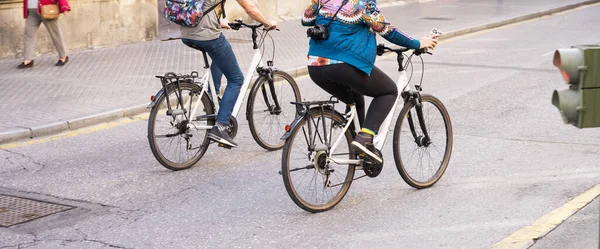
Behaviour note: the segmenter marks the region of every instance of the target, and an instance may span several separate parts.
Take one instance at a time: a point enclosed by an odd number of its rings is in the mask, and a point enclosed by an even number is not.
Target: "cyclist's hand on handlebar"
[[[227,19],[222,19],[221,18],[220,23],[221,28],[226,29],[231,29],[231,26],[227,23],[229,23]]]
[[[271,30],[280,30],[277,27],[277,22],[273,21],[271,21],[270,24],[264,24],[265,29],[270,31]]]
[[[420,48],[427,48],[432,49],[436,47],[438,43],[437,38],[440,36],[438,35],[435,36],[429,37],[424,37],[420,39],[420,44],[421,44]]]

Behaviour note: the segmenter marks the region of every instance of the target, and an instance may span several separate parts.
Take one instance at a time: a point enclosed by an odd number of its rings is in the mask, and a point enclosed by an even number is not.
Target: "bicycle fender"
[[[304,115],[299,115],[292,123],[290,126],[290,130],[285,133],[284,134],[280,139],[285,141],[286,140],[290,137],[292,133],[291,133],[299,122],[304,118],[306,114],[302,114]]]
[[[159,99],[165,94],[164,92],[164,88],[160,90],[154,95],[154,101],[153,101],[145,108],[150,109],[157,105]]]

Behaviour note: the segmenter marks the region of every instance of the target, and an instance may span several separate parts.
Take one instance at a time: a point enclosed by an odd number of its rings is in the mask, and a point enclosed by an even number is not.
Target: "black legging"
[[[376,133],[394,104],[397,97],[398,91],[396,84],[392,79],[374,65],[370,76],[355,67],[345,63],[322,66],[309,66],[308,71],[311,78],[315,83],[327,92],[345,103],[349,103],[350,99],[348,87],[352,90],[352,96],[356,106],[361,127],[366,128]],[[369,96],[373,98],[365,119],[365,105],[363,95]]]

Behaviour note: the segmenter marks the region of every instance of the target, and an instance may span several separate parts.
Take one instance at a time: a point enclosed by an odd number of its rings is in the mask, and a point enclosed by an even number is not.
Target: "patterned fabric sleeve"
[[[319,4],[319,0],[311,0],[311,3],[307,8],[304,13],[304,15],[301,21],[303,26],[313,26],[316,24],[316,20]]]
[[[381,12],[377,7],[375,0],[368,0],[363,11],[363,19],[370,28],[376,33],[380,35],[388,41],[397,45],[402,46],[413,49],[417,49],[420,48],[420,41],[413,38],[407,35],[396,29],[392,24],[387,21]]]

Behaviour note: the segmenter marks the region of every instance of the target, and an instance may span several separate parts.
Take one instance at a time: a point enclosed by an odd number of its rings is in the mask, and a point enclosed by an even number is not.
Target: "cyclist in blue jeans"
[[[237,145],[229,135],[227,131],[231,114],[240,92],[244,80],[244,76],[239,66],[231,46],[222,33],[222,28],[229,28],[226,20],[220,17],[224,17],[224,12],[222,0],[205,0],[204,11],[205,11],[218,4],[220,5],[203,17],[199,25],[195,27],[181,27],[182,41],[187,46],[200,50],[206,51],[212,60],[211,69],[211,73],[213,77],[216,91],[220,88],[222,76],[224,73],[228,83],[220,103],[220,108],[217,114],[216,124],[209,132],[208,137],[212,140],[233,147],[237,147]],[[263,24],[266,29],[277,29],[276,24],[268,21],[250,0],[237,0],[238,3],[251,18]]]
[[[437,44],[437,35],[430,37],[424,37],[419,40],[413,38],[401,32],[384,18],[382,13],[378,8],[375,0],[313,0],[307,8],[302,19],[302,25],[307,26],[321,25],[328,30],[328,37],[322,36],[321,28],[310,30],[318,32],[312,32],[308,54],[308,71],[311,78],[319,87],[346,103],[351,100],[347,88],[351,89],[351,94],[356,106],[360,123],[362,128],[351,145],[373,159],[381,163],[382,159],[374,151],[373,138],[391,109],[395,103],[398,92],[395,82],[388,76],[374,65],[376,53],[376,33],[392,43],[412,49],[427,48],[434,48]],[[365,117],[364,94],[373,98]]]

